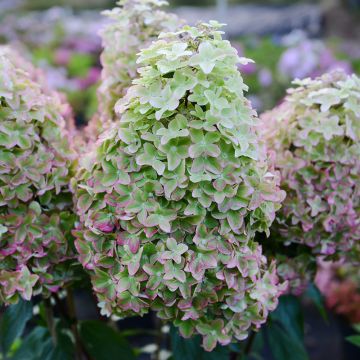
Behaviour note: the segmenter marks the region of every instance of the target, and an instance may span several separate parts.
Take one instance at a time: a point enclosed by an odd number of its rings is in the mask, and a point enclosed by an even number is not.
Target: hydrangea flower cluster
[[[19,296],[29,300],[33,293],[54,291],[66,281],[69,275],[67,262],[73,255],[72,249],[67,240],[74,221],[71,211],[71,194],[69,190],[69,182],[73,172],[74,157],[66,138],[65,121],[62,115],[64,109],[59,96],[54,93],[45,93],[40,84],[35,81],[38,76],[35,69],[27,62],[19,59],[19,55],[7,47],[0,47],[0,54],[0,266],[0,302],[9,303],[16,302]]]
[[[354,75],[348,76],[340,71],[335,71],[313,80],[308,79],[293,82],[299,87],[290,90],[284,103],[269,113],[265,114],[262,119],[264,136],[270,149],[274,152],[276,167],[282,174],[281,186],[287,193],[287,197],[272,229],[275,238],[280,237],[284,243],[301,244],[308,248],[316,255],[323,255],[333,259],[341,252],[347,252],[349,256],[359,256],[360,224],[360,79]]]
[[[138,60],[140,77],[115,107],[120,119],[100,137],[96,150],[86,159],[73,184],[82,228],[74,232],[81,263],[91,274],[93,285],[104,314],[114,313],[123,316],[144,314],[150,309],[156,310],[160,318],[174,322],[184,336],[201,333],[205,350],[212,350],[218,343],[227,344],[234,339],[246,339],[249,328],[258,328],[266,319],[269,311],[275,309],[280,291],[274,263],[268,264],[260,245],[253,240],[256,232],[267,232],[285,195],[278,187],[278,176],[268,168],[264,146],[259,142],[256,129],[258,119],[244,93],[247,89],[237,68],[237,63],[248,63],[248,59],[239,57],[228,41],[222,40],[219,23],[214,22],[196,27],[186,26],[178,32],[164,34],[148,48],[142,51]]]
[[[355,324],[360,322],[360,310],[359,306],[360,300],[360,270],[359,266],[350,263],[343,259],[336,263],[324,262],[320,262],[318,271],[315,280],[317,285],[324,296],[327,307],[338,314],[346,317],[348,321]]]
[[[116,101],[121,97],[125,95],[132,82],[138,75],[137,55],[141,49],[145,48],[155,40],[161,32],[173,31],[179,27],[180,21],[175,14],[170,14],[160,10],[159,7],[167,5],[167,1],[159,0],[120,0],[117,7],[104,13],[111,21],[101,32],[103,51],[101,55],[101,61],[103,68],[101,76],[101,83],[98,91],[99,111],[90,122],[89,127],[87,130],[89,138],[95,139],[102,130],[106,129],[107,125],[115,119],[114,106]]]

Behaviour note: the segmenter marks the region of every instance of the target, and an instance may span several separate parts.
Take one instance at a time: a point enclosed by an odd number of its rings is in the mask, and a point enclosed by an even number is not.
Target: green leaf
[[[206,352],[201,346],[202,340],[200,336],[194,336],[188,339],[186,339],[180,336],[178,330],[174,327],[172,327],[170,332],[172,348],[173,356],[173,360],[229,360],[229,347],[217,346],[212,352]]]
[[[304,335],[304,321],[303,314],[300,302],[298,298],[292,295],[285,295],[280,298],[279,304],[276,310],[270,316],[271,320],[279,323],[291,333],[291,335],[300,339],[303,339]]]
[[[317,308],[323,319],[327,322],[328,322],[328,317],[324,304],[324,300],[322,295],[317,287],[314,283],[310,283],[307,289],[306,294],[313,302]]]
[[[353,344],[354,345],[358,347],[360,347],[360,335],[353,335],[346,337],[346,340]]]
[[[271,351],[274,359],[279,360],[305,360],[309,359],[305,348],[303,342],[293,336],[290,336],[286,329],[279,324],[280,323],[275,322],[268,327],[268,337]]]
[[[0,239],[2,235],[2,234],[6,233],[8,230],[9,229],[5,226],[1,224],[0,225]]]
[[[32,306],[31,302],[20,299],[18,303],[14,305],[9,306],[1,317],[0,322],[0,351],[5,355],[7,354],[15,340],[22,335],[27,322],[32,316]]]
[[[78,77],[78,76],[82,77],[86,76],[89,69],[92,65],[93,63],[93,59],[91,55],[83,53],[74,53],[71,57],[68,66],[69,75],[74,77]]]
[[[20,347],[15,353],[11,360],[24,360],[22,359],[31,360],[74,360],[75,350],[70,331],[61,321],[57,321],[56,326],[56,336],[57,345],[54,347],[54,342],[47,328],[40,326],[36,327],[22,342]]]
[[[67,327],[65,325],[62,321],[58,321],[56,325],[57,346],[54,347],[53,342],[48,332],[48,337],[51,342],[51,350],[48,354],[44,354],[43,360],[73,360],[75,357],[75,346],[73,342],[73,336],[70,329]]]
[[[271,351],[275,360],[285,360],[289,359],[296,360],[308,360],[309,358],[304,345],[304,322],[300,302],[295,296],[287,295],[280,298],[279,305],[275,312],[271,314],[270,318],[271,320],[266,328]]]
[[[51,349],[51,339],[48,330],[44,327],[39,326],[34,329],[23,341],[19,349],[17,350],[11,360],[21,360],[25,359],[30,360],[34,360],[43,359],[43,354],[47,354]]]
[[[114,359],[125,359],[130,360],[135,359],[135,355],[127,340],[118,332],[111,328],[103,322],[94,320],[80,322],[79,331],[81,339],[86,349],[94,360],[108,360],[109,356]]]

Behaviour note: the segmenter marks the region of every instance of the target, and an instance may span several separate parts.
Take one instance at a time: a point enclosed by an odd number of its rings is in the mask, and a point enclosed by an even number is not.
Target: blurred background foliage
[[[94,9],[107,8],[112,6],[117,2],[114,0],[24,0],[23,5],[24,9],[31,10],[46,9],[55,6],[70,6],[77,9]],[[326,5],[335,1],[331,0],[226,0],[229,5],[243,4],[252,5],[278,5],[282,6],[303,3],[313,4],[322,3]],[[170,6],[212,6],[217,4],[217,0],[169,0]],[[356,0],[338,0],[346,6],[349,6],[353,8],[360,8],[360,3]]]
[[[242,69],[246,82],[250,87],[249,95],[254,105],[260,112],[270,109],[282,99],[292,79],[296,77],[316,76],[337,66],[344,68],[348,72],[360,72],[360,54],[358,24],[358,14],[355,10],[360,7],[360,0],[327,0],[311,1],[289,0],[260,0],[256,1],[234,0],[169,0],[175,11],[177,6],[190,5],[213,5],[204,12],[190,8],[179,14],[196,22],[200,15],[218,20],[221,14],[214,5],[222,3],[229,6],[246,4],[246,8],[239,8],[236,13],[229,10],[222,22],[228,22],[229,26],[225,29],[232,37],[233,43],[241,54],[255,60],[255,64]],[[101,42],[98,33],[105,21],[99,10],[114,7],[116,0],[0,0],[0,43],[14,43],[37,64],[44,69],[51,86],[66,93],[74,111],[78,124],[85,124],[94,113],[96,108],[96,89],[101,70],[99,58],[101,50]],[[261,10],[261,21],[252,22],[251,18]],[[301,10],[291,10],[293,5],[302,6]]]

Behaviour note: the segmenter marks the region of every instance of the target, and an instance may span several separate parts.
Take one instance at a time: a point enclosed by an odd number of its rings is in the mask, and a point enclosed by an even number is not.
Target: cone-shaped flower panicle
[[[15,303],[20,296],[28,300],[34,293],[54,291],[69,278],[68,262],[73,256],[72,248],[68,243],[71,228],[74,222],[74,215],[70,213],[72,203],[69,188],[69,182],[73,172],[74,155],[70,149],[67,139],[66,123],[63,117],[64,106],[58,94],[46,91],[35,80],[38,76],[35,69],[27,61],[20,60],[19,55],[8,47],[0,47],[0,303]]]
[[[310,249],[313,255],[324,255],[331,259],[346,252],[350,257],[359,257],[360,225],[360,79],[354,75],[349,76],[342,72],[336,71],[312,80],[308,79],[293,82],[298,86],[288,91],[288,96],[281,105],[263,116],[261,128],[269,149],[273,152],[276,168],[281,174],[281,187],[288,193],[282,208],[278,213],[271,231],[273,238],[294,246],[300,246],[303,250]]]
[[[156,40],[160,33],[176,30],[182,23],[175,14],[169,14],[159,9],[163,6],[168,5],[167,1],[161,0],[121,0],[115,8],[109,11],[105,11],[104,15],[108,17],[110,21],[101,32],[103,51],[101,55],[101,61],[103,68],[101,76],[101,81],[98,93],[99,110],[91,120],[86,130],[88,138],[94,140],[103,130],[107,128],[115,118],[114,107],[115,102],[121,97],[125,95],[132,82],[138,75],[137,70],[139,66],[136,62],[137,56],[141,49],[148,47],[152,41]]]
[[[102,309],[105,314],[116,313],[122,316],[146,313],[150,309],[157,311],[159,317],[174,322],[185,337],[197,333],[202,334],[206,350],[214,349],[216,343],[227,344],[234,339],[245,339],[250,328],[258,328],[266,319],[269,311],[275,308],[280,291],[274,263],[268,263],[254,237],[257,232],[267,232],[285,195],[278,187],[278,175],[268,169],[264,146],[258,141],[257,130],[258,120],[243,92],[247,90],[236,64],[250,61],[239,57],[228,41],[222,40],[219,23],[213,22],[195,27],[186,27],[175,33],[167,33],[140,54],[138,61],[141,76],[116,105],[119,121],[101,136],[96,150],[85,160],[74,184],[81,227],[74,233],[77,237],[76,244],[82,264],[89,270]]]

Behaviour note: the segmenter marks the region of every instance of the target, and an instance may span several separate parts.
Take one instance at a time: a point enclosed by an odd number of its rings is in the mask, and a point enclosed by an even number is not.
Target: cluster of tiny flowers
[[[114,107],[120,119],[101,136],[96,148],[85,160],[73,184],[81,224],[75,234],[80,261],[91,275],[93,285],[104,314],[116,314],[120,316],[140,315],[154,309],[160,318],[174,322],[184,337],[199,332],[203,337],[203,344],[206,350],[212,350],[219,343],[225,345],[233,340],[246,338],[250,328],[257,328],[265,322],[269,311],[275,308],[282,288],[279,284],[274,263],[268,264],[260,245],[253,240],[256,232],[268,233],[284,195],[278,186],[278,176],[268,168],[264,145],[259,142],[257,132],[258,118],[243,94],[247,89],[237,68],[237,63],[248,63],[248,59],[239,57],[228,41],[222,40],[219,24],[214,22],[193,27],[186,26],[178,32],[164,34],[148,48],[142,51],[138,60],[140,77]]]
[[[159,0],[122,0],[118,2],[118,7],[104,13],[111,21],[101,32],[103,51],[101,55],[101,63],[103,67],[100,86],[98,90],[99,112],[92,118],[86,131],[89,138],[96,140],[97,136],[115,119],[114,108],[115,102],[121,97],[125,95],[132,82],[138,75],[137,71],[138,65],[136,62],[137,56],[140,50],[150,45],[152,41],[156,40],[161,32],[173,31],[179,27],[180,22],[176,15],[159,10],[160,7],[168,4],[167,1]]]
[[[299,87],[290,90],[284,103],[262,117],[262,131],[269,148],[274,152],[276,167],[281,173],[281,186],[287,193],[286,199],[271,230],[272,235],[287,245],[294,246],[304,249],[310,249],[313,255],[325,255],[328,259],[335,258],[345,251],[351,259],[359,257],[360,224],[360,79],[354,75],[348,76],[340,71],[335,71],[313,80],[308,79],[293,82]]]
[[[35,81],[38,77],[37,71],[28,63],[20,59],[17,53],[6,47],[0,47],[0,54],[0,303],[15,303],[19,297],[29,300],[33,293],[54,291],[68,279],[67,261],[74,255],[67,241],[73,222],[73,216],[70,211],[72,202],[69,185],[74,159],[67,140],[66,123],[62,115],[66,109],[61,101],[61,97],[54,93],[44,91],[41,85]]]

